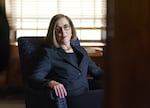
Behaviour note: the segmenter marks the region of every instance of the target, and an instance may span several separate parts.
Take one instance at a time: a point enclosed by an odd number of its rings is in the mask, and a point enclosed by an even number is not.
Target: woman
[[[40,58],[40,59],[35,68],[32,75],[31,74],[31,79],[34,83],[35,82],[34,86],[38,86],[40,88],[48,88],[52,91],[52,95],[51,98],[54,98],[57,102],[58,107],[61,108],[67,108],[66,99],[65,97],[72,96],[77,96],[82,94],[88,92],[89,88],[87,77],[87,73],[89,73],[94,77],[100,78],[99,77],[102,72],[101,68],[97,67],[95,63],[91,60],[84,48],[78,45],[74,45],[70,42],[77,40],[77,38],[75,28],[70,18],[69,17],[62,14],[56,14],[51,20],[48,31],[46,39],[47,45],[48,46],[43,49],[43,53]]]

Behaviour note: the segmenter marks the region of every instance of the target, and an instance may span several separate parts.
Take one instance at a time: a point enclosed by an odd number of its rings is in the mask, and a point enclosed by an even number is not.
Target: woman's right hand
[[[67,92],[63,84],[60,83],[56,81],[52,80],[48,83],[48,84],[50,88],[52,88],[55,92],[56,96],[60,97],[61,98],[65,98],[63,97],[67,96]]]

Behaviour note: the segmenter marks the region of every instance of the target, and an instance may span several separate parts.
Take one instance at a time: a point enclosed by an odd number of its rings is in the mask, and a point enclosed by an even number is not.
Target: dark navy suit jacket
[[[74,50],[74,51],[78,52],[80,58],[80,62],[79,65],[76,64],[71,61],[68,57],[65,51],[61,48],[59,48],[45,47],[40,55],[39,59],[32,73],[31,77],[30,77],[32,82],[35,87],[43,88],[48,87],[48,83],[50,80],[54,80],[64,84],[65,87],[67,91],[68,95],[72,96],[77,95],[79,95],[83,93],[89,89],[88,85],[87,74],[88,73],[92,75],[93,77],[97,77],[99,78],[102,72],[101,68],[96,66],[96,65],[87,54],[86,50],[80,46],[72,46]]]

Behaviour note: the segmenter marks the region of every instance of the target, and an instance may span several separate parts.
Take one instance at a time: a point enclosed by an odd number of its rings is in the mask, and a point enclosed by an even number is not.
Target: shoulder
[[[73,48],[85,54],[87,54],[87,53],[84,47],[80,46],[73,46]]]
[[[57,52],[58,48],[48,47],[43,47],[43,51],[50,54],[53,54]]]

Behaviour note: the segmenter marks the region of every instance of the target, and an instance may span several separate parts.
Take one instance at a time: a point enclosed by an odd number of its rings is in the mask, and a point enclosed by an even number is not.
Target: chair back
[[[18,37],[18,42],[19,54],[21,66],[21,70],[23,75],[24,82],[26,79],[26,78],[29,74],[30,73],[35,60],[36,60],[37,55],[39,54],[40,50],[42,47],[42,46],[45,42],[45,38],[43,37],[20,37],[19,39]]]

